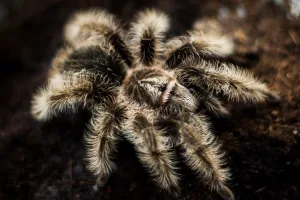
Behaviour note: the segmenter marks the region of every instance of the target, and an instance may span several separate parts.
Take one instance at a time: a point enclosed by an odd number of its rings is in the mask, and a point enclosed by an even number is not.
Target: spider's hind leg
[[[113,161],[114,154],[117,150],[117,143],[119,139],[119,135],[122,130],[121,125],[126,119],[126,112],[125,108],[121,106],[116,103],[113,103],[106,107],[100,105],[96,107],[94,111],[87,131],[85,137],[85,143],[87,150],[86,161],[87,159],[87,167],[93,174],[97,176],[97,184],[100,188],[105,185],[112,171],[117,167]]]
[[[229,170],[225,168],[221,165],[224,165],[224,160],[223,155],[220,151],[220,146],[215,139],[213,135],[209,129],[209,126],[204,117],[205,116],[201,116],[192,114],[185,114],[182,116],[182,120],[178,120],[177,122],[179,129],[179,139],[181,146],[182,150],[182,154],[186,161],[187,165],[201,177],[210,188],[218,193],[223,199],[228,200],[234,200],[234,196],[230,189],[226,186],[226,182],[227,182],[230,176]]]
[[[169,29],[169,21],[167,16],[155,10],[147,10],[138,14],[136,22],[132,23],[129,35],[130,44],[136,58],[139,62],[145,66],[151,66],[155,64],[156,60],[162,56],[164,50],[164,46],[163,41],[165,32]]]
[[[179,190],[178,185],[178,175],[175,171],[176,167],[173,158],[173,154],[171,151],[171,146],[167,144],[163,136],[162,130],[158,130],[151,122],[151,115],[145,115],[141,113],[136,113],[127,125],[127,130],[126,137],[134,146],[140,161],[149,171],[160,188],[164,189],[174,195],[178,194]]]

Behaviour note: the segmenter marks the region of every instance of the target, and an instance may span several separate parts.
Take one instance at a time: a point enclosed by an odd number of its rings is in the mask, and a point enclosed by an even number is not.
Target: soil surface
[[[227,33],[233,36],[237,47],[237,53],[230,59],[235,63],[250,70],[269,85],[271,89],[278,92],[282,98],[281,103],[254,106],[247,106],[236,105],[232,107],[232,116],[228,119],[212,119],[212,125],[215,133],[221,141],[233,176],[229,185],[238,200],[272,199],[285,200],[293,200],[300,199],[300,78],[300,20],[290,17],[285,6],[276,5],[270,1],[213,1],[198,1],[194,0],[182,1],[149,1],[98,1],[90,0],[83,3],[79,0],[56,0],[43,7],[42,11],[30,14],[23,18],[19,16],[17,26],[8,26],[0,31],[0,89],[1,93],[0,104],[0,199],[150,199],[174,199],[155,186],[143,168],[139,163],[131,146],[125,141],[121,143],[116,160],[119,168],[103,189],[94,190],[95,178],[84,168],[84,146],[82,141],[84,125],[89,116],[86,112],[82,112],[76,116],[64,116],[46,123],[39,123],[32,118],[29,111],[31,98],[35,90],[45,82],[47,70],[56,50],[63,45],[61,35],[63,25],[73,11],[90,7],[102,7],[117,15],[125,22],[131,19],[134,13],[146,7],[156,7],[169,14],[172,21],[172,27],[169,36],[182,34],[191,27],[197,18],[218,18]],[[218,195],[212,192],[182,164],[181,175],[182,199],[190,200],[203,199],[221,199]]]

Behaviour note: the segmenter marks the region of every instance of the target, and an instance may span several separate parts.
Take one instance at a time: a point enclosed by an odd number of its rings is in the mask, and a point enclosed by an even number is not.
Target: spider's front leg
[[[226,186],[226,182],[229,180],[230,176],[229,170],[223,167],[224,163],[223,153],[221,153],[220,146],[211,132],[209,126],[204,116],[196,115],[189,112],[186,112],[176,117],[162,119],[159,123],[163,126],[166,125],[169,127],[173,127],[173,130],[177,130],[178,135],[176,138],[177,143],[182,149],[181,155],[185,158],[187,165],[201,177],[210,188],[218,193],[223,199],[228,200],[233,200],[234,196],[230,189]]]
[[[169,29],[169,21],[168,17],[164,14],[158,11],[154,10],[146,10],[139,13],[136,17],[136,22],[131,23],[131,27],[128,35],[132,51],[134,54],[138,63],[148,67],[156,64],[158,59],[163,55],[164,49],[163,41],[165,32]]]
[[[113,157],[115,151],[116,153],[116,146],[119,139],[119,135],[122,130],[121,125],[126,119],[126,111],[124,107],[117,103],[111,103],[106,107],[101,105],[97,105],[93,112],[85,137],[85,143],[87,150],[87,154],[86,158],[87,162],[87,167],[93,174],[97,176],[97,184],[100,188],[105,185],[110,175],[115,168],[115,163],[112,161]]]
[[[161,188],[165,189],[171,193],[175,194],[179,191],[178,186],[178,175],[175,171],[176,167],[173,158],[173,154],[171,150],[171,146],[165,143],[165,141],[162,136],[163,134],[161,130],[157,130],[153,123],[153,117],[149,113],[145,115],[141,113],[134,113],[132,117],[129,121],[126,126],[126,138],[133,144],[138,155],[140,161],[149,171],[153,177],[155,181]]]
[[[120,58],[130,67],[133,61],[133,57],[127,46],[126,42],[124,39],[124,35],[119,22],[115,16],[103,10],[90,9],[85,11],[78,12],[73,15],[65,27],[64,33],[65,39],[71,46],[75,47],[81,45],[82,43],[86,45],[87,44],[100,45],[98,46],[113,48]]]
[[[189,32],[187,36],[182,36],[174,38],[168,41],[166,45],[166,50],[165,54],[166,62],[166,68],[171,69],[175,68],[181,64],[186,62],[193,63],[198,63],[202,61],[210,62],[214,62],[219,60],[220,58],[224,58],[233,53],[234,46],[231,38],[225,35],[211,35],[208,33],[204,33],[197,30]]]

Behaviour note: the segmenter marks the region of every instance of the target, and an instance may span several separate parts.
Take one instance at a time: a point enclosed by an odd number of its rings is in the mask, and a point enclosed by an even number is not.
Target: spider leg
[[[113,84],[109,83],[109,79],[107,76],[91,73],[87,71],[83,70],[82,71],[75,73],[68,72],[60,74],[56,74],[51,77],[46,87],[40,89],[36,95],[35,93],[32,103],[32,107],[31,111],[34,117],[39,120],[47,120],[61,113],[72,113],[77,111],[79,107],[84,107],[89,109],[95,104],[101,103],[104,104],[116,95],[117,91],[117,86]]]
[[[205,117],[198,115],[188,114],[188,116],[182,116],[182,120],[177,121],[179,129],[179,139],[181,146],[183,150],[182,154],[186,161],[188,166],[203,178],[208,186],[213,190],[214,190],[224,199],[229,200],[233,200],[234,196],[230,189],[225,185],[228,180],[230,176],[229,170],[221,166],[225,163],[224,162],[223,154],[220,151],[220,146],[217,142],[214,136],[209,129],[209,125],[206,121]]]
[[[210,113],[211,113],[216,116],[224,116],[222,117],[229,116],[230,114],[230,113],[226,107],[224,107],[222,102],[215,96],[210,92],[208,91],[203,87],[198,85],[199,86],[193,85],[189,85],[188,88],[196,98],[199,103],[198,106],[201,109],[205,109]]]
[[[125,113],[125,109],[121,106],[113,102],[109,107],[98,106],[94,111],[88,127],[89,127],[86,134],[84,139],[87,151],[87,155],[86,157],[87,163],[87,167],[94,175],[98,176],[97,180],[97,184],[100,188],[105,185],[110,175],[116,166],[112,159],[113,155],[116,151],[116,146],[119,139],[119,134],[121,131],[121,125],[126,118]]]
[[[131,119],[127,127],[127,132],[126,137],[134,146],[140,161],[144,166],[148,168],[155,181],[161,188],[165,189],[173,194],[177,194],[178,190],[178,176],[175,170],[176,168],[173,159],[173,153],[171,152],[170,145],[166,144],[162,136],[162,131],[155,128],[152,123],[149,115],[144,115],[141,113],[136,113],[132,120]]]
[[[133,60],[133,56],[129,50],[125,41],[124,42],[124,37],[123,32],[120,25],[118,21],[114,15],[110,14],[103,10],[96,10],[92,9],[86,11],[78,12],[74,14],[65,27],[64,34],[66,40],[72,45],[76,47],[82,45],[82,43],[87,44],[95,44],[99,45],[103,47],[113,48],[125,62],[129,67],[132,65]]]
[[[195,22],[193,26],[193,31],[189,33],[192,37],[192,41],[195,40],[200,40],[199,42],[203,41],[203,43],[206,43],[211,52],[221,57],[226,57],[234,53],[234,49],[235,47],[234,43],[233,38],[229,35],[225,33],[224,29],[218,20],[214,19],[208,19],[202,19]]]
[[[125,51],[122,52],[123,44],[113,17],[104,12],[94,11],[90,11],[77,14],[74,17],[67,25],[65,31],[66,39],[71,45],[60,50],[56,56],[52,63],[52,68],[50,74],[49,82],[46,87],[42,88],[34,98],[33,102],[32,113],[37,119],[44,120],[56,115],[61,112],[75,112],[79,106],[83,106],[87,108],[95,104],[102,103],[116,94],[117,89],[124,77],[130,63],[130,54],[128,57]]]
[[[269,90],[267,86],[259,80],[255,79],[251,73],[247,71],[240,69],[236,67],[232,64],[228,64],[220,62],[216,62],[212,63],[203,61],[203,62],[199,64],[194,67],[187,66],[183,66],[176,69],[177,77],[182,84],[186,86],[192,84],[190,85],[195,85],[202,86],[207,90],[211,92],[216,95],[220,95],[227,98],[229,101],[236,102],[246,102],[257,103],[264,102],[267,100],[273,101],[275,102],[280,100],[280,97],[276,93]]]
[[[166,15],[155,10],[147,10],[138,14],[136,22],[131,24],[131,28],[129,34],[129,38],[131,47],[138,61],[145,66],[151,66],[155,64],[156,60],[163,54],[164,50],[163,40],[164,38],[164,33],[168,30],[169,26],[169,21]]]
[[[220,58],[225,57],[233,53],[234,46],[232,40],[227,36],[219,34],[214,34],[203,32],[197,31],[199,30],[189,31],[187,36],[183,36],[177,37],[168,41],[166,45],[165,58],[166,56],[166,68],[172,69],[178,66],[182,63],[188,62],[190,63],[201,62],[203,59],[207,62],[214,62],[219,60]]]
[[[250,73],[236,67],[232,64],[221,61],[219,58],[225,55],[217,52],[208,42],[201,39],[201,34],[196,31],[189,33],[189,36],[185,37],[180,37],[171,41],[167,44],[169,51],[166,52],[167,59],[165,67],[168,69],[174,69],[178,76],[179,81],[185,86],[188,87],[191,85],[202,87],[215,94],[221,94],[226,97],[231,101],[253,102],[254,103],[263,102],[268,99],[275,101],[279,101],[279,96],[268,89],[266,85],[255,79]]]

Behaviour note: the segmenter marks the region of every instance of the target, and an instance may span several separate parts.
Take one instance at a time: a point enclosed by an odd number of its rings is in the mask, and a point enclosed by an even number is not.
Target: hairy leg
[[[89,44],[98,45],[108,49],[112,48],[125,62],[129,67],[132,65],[133,60],[133,56],[130,51],[125,41],[121,26],[115,16],[105,11],[101,10],[90,9],[90,10],[83,11],[75,13],[66,25],[64,33],[65,39],[68,43],[75,47],[82,46],[82,43]]]
[[[40,89],[34,96],[32,103],[32,107],[31,111],[34,117],[39,120],[47,120],[61,113],[73,113],[77,111],[79,107],[91,108],[94,104],[99,103],[105,103],[116,95],[117,90],[117,86],[109,83],[109,78],[105,76],[97,74],[91,73],[83,70],[76,73],[70,72],[66,72],[62,74],[59,73],[54,75],[49,79],[48,83],[45,87]]]
[[[254,78],[250,72],[240,69],[229,63],[221,61],[219,58],[227,55],[219,52],[215,49],[209,40],[205,39],[198,30],[190,33],[187,37],[179,37],[168,42],[166,54],[167,59],[165,67],[168,69],[174,69],[178,76],[179,81],[185,86],[188,87],[191,85],[197,86],[201,88],[204,87],[210,92],[223,95],[231,101],[240,101],[244,102],[248,101],[254,103],[263,102],[269,99],[275,101],[279,101],[279,96],[269,90],[266,85]]]
[[[269,90],[267,86],[259,80],[255,79],[251,73],[247,71],[238,68],[233,65],[220,62],[216,62],[212,63],[205,61],[192,67],[188,65],[180,67],[176,69],[177,77],[183,85],[196,85],[203,86],[209,91],[216,95],[221,95],[225,97],[230,101],[237,102],[246,102],[257,103],[264,102],[268,100],[273,101],[279,101],[280,97],[276,93]]]
[[[148,168],[156,183],[162,188],[174,193],[178,192],[178,176],[175,171],[175,167],[173,159],[173,154],[170,150],[171,147],[164,142],[162,135],[163,133],[155,128],[151,122],[152,120],[150,115],[145,115],[141,113],[136,113],[127,125],[127,132],[126,136],[129,141],[133,144],[138,155],[139,159],[144,166]]]
[[[234,53],[235,47],[233,39],[230,35],[226,34],[224,28],[218,20],[210,18],[203,18],[201,19],[196,21],[193,26],[193,31],[194,35],[198,35],[198,38],[208,44],[209,47],[213,53],[221,57],[225,57],[230,55]]]
[[[216,116],[220,116],[224,117],[230,115],[230,114],[227,108],[224,107],[222,101],[211,93],[212,92],[205,90],[207,89],[200,85],[189,85],[188,88],[196,98],[198,102],[198,108],[206,110],[210,113]]]
[[[193,31],[189,32],[187,36],[182,36],[169,40],[166,45],[166,49],[165,54],[166,60],[165,67],[170,69],[172,69],[178,66],[182,63],[198,63],[203,61],[210,62],[214,62],[219,60],[220,58],[225,57],[233,53],[233,46],[234,46],[232,41],[229,37],[223,36],[216,34],[207,33],[193,30]]]
[[[186,161],[188,166],[203,178],[205,182],[211,189],[216,191],[223,198],[227,200],[233,200],[234,196],[230,189],[226,186],[226,182],[227,182],[230,176],[229,170],[221,166],[224,164],[224,161],[223,155],[220,150],[220,146],[217,142],[214,136],[209,129],[209,126],[204,117],[205,116],[201,116],[192,114],[184,114],[182,117],[182,121],[177,121],[179,128],[179,139],[181,146],[183,150],[182,154]],[[190,123],[184,122],[186,121]]]
[[[129,34],[130,45],[138,61],[145,66],[151,66],[155,64],[157,59],[161,57],[164,51],[163,38],[164,40],[164,33],[168,30],[169,26],[169,21],[166,15],[157,11],[153,10],[147,10],[138,14],[136,22],[131,24],[131,28]]]
[[[95,108],[86,133],[84,139],[87,151],[86,159],[87,161],[87,167],[93,174],[97,176],[97,184],[100,188],[105,185],[110,175],[115,168],[115,164],[112,160],[117,148],[116,146],[119,139],[119,135],[121,131],[121,125],[126,119],[125,108],[115,103],[113,103],[108,107],[99,106]]]

